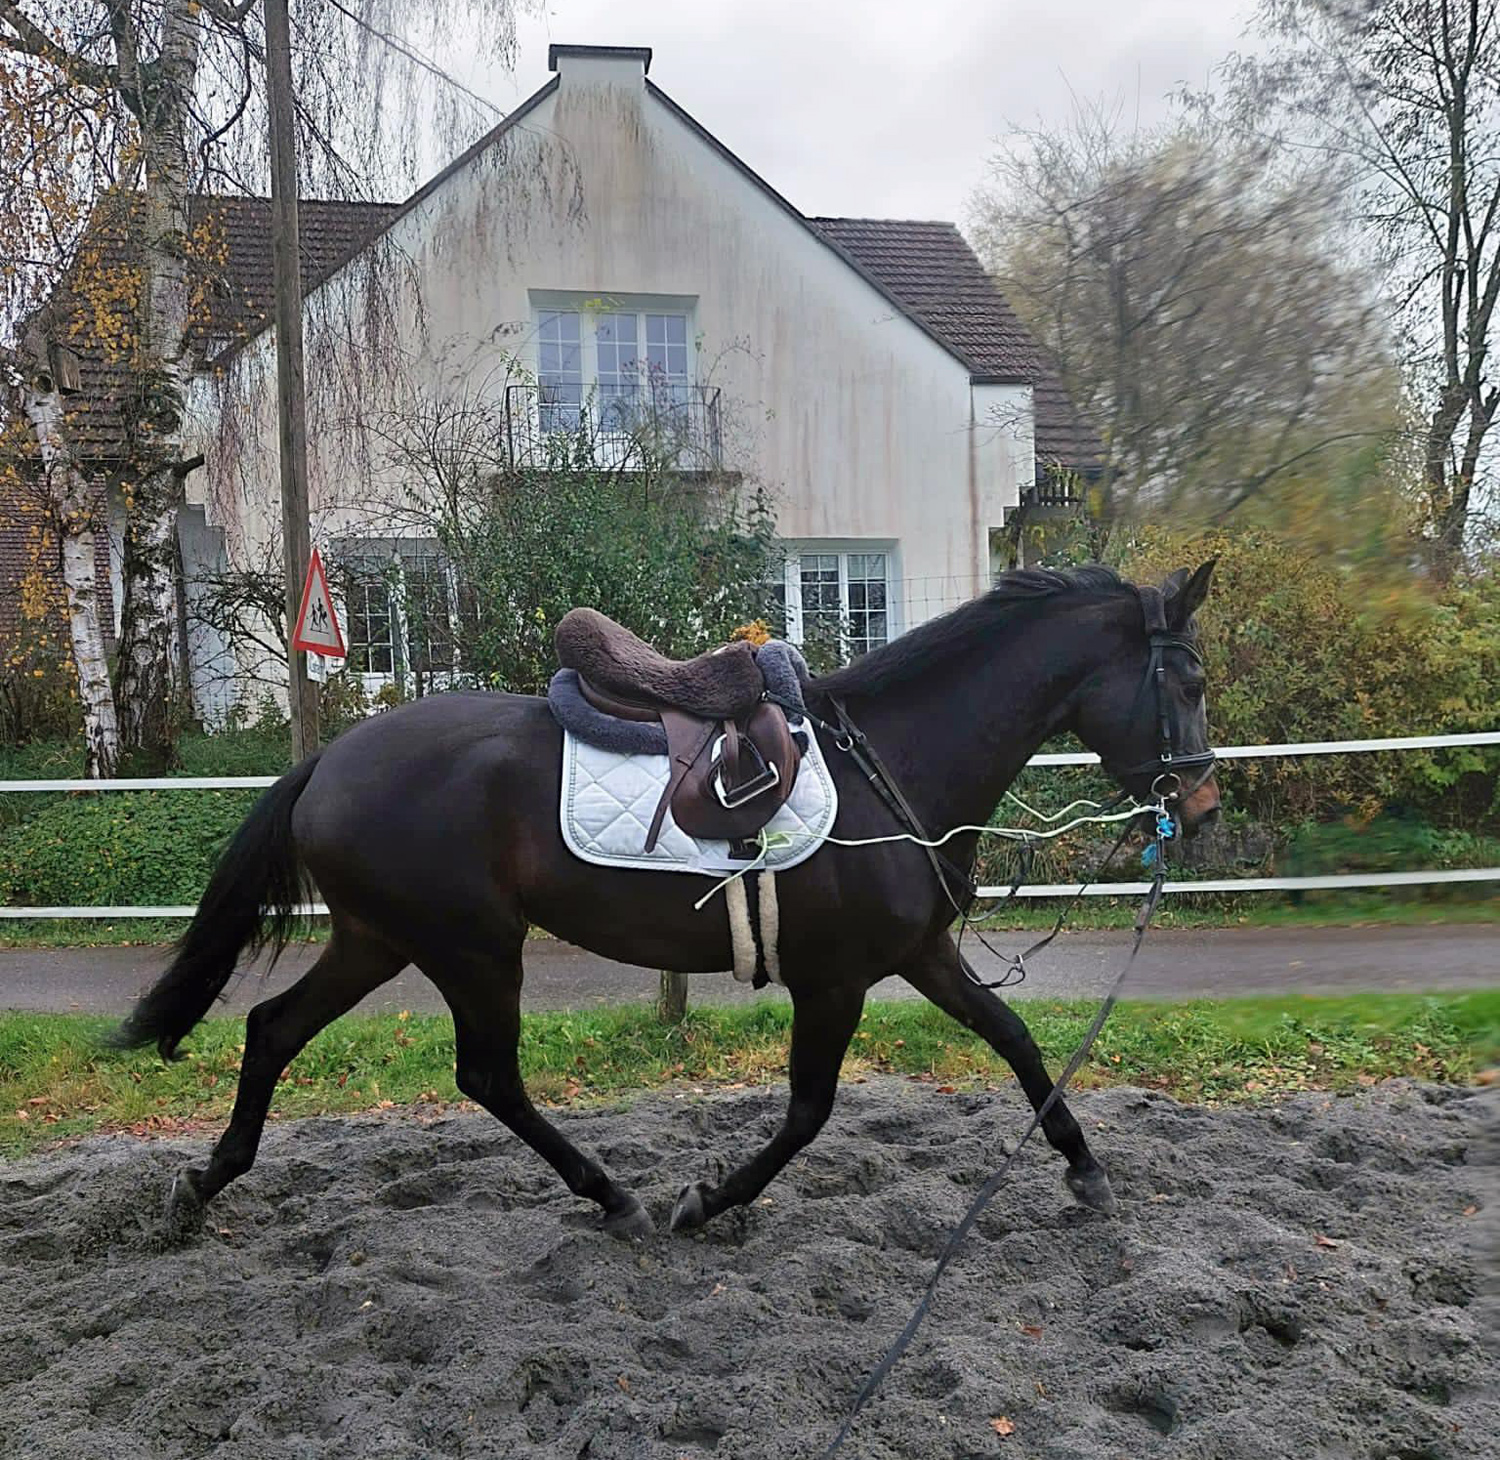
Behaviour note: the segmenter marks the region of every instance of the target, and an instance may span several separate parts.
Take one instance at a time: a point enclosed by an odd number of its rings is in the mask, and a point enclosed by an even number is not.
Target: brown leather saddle
[[[669,806],[676,825],[692,837],[748,844],[792,793],[802,753],[781,708],[764,700],[764,681],[751,644],[739,642],[686,661],[668,660],[624,627],[595,610],[580,607],[563,616],[554,634],[561,666],[577,670],[582,696],[602,713],[629,720],[661,722],[667,736],[671,773],[648,830],[645,851],[654,849]]]

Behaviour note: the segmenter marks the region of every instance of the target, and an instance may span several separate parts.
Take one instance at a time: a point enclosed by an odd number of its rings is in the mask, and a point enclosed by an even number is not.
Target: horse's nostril
[[[1192,833],[1197,834],[1207,830],[1217,824],[1220,818],[1220,806],[1216,804],[1196,817]]]

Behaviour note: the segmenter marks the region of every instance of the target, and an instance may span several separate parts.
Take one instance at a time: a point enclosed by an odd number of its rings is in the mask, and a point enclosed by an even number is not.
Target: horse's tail
[[[289,940],[298,908],[310,887],[292,840],[291,812],[312,774],[319,756],[314,753],[264,792],[221,854],[191,923],[174,946],[172,962],[114,1035],[113,1042],[124,1048],[155,1042],[163,1058],[175,1059],[178,1044],[207,1012],[233,975],[240,952],[272,948],[274,961]]]

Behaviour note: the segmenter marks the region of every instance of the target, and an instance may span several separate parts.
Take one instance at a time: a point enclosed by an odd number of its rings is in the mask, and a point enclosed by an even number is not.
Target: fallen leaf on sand
[[[1463,1209],[1462,1214],[1466,1217],[1474,1216],[1478,1210],[1478,1206],[1474,1204],[1470,1204]]]
[[[1024,1324],[1020,1326],[1020,1331],[1027,1336],[1034,1338],[1040,1338],[1043,1334],[1043,1328],[1039,1325]]]
[[[621,1391],[625,1393],[630,1393],[630,1385],[628,1379],[625,1375],[620,1375],[617,1380],[617,1384]]]
[[[1015,1430],[1015,1424],[1005,1416],[997,1416],[990,1419],[990,1426],[997,1434],[1003,1437],[1013,1434]]]
[[[1316,1239],[1316,1245],[1323,1248],[1336,1249],[1340,1246],[1340,1243],[1322,1234],[1317,1234]]]

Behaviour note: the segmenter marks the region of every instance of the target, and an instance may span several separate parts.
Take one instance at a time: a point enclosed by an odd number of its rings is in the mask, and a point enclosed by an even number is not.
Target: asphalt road
[[[1500,928],[1482,925],[1433,926],[1306,929],[1159,930],[1149,935],[1128,984],[1127,996],[1157,999],[1500,987]],[[122,1014],[164,965],[165,949],[150,947],[0,950],[0,1008]],[[525,1004],[532,1009],[583,1008],[655,998],[657,973],[609,962],[564,944],[538,940],[527,945]],[[1102,995],[1129,948],[1128,932],[1065,933],[1035,960],[1026,982],[1006,997],[1090,997]],[[364,1012],[441,1010],[442,1002],[431,984],[412,968],[364,1000]],[[228,1008],[239,1011],[287,985],[318,956],[317,946],[294,946],[268,978],[246,976],[233,985]],[[776,988],[758,994],[724,974],[692,975],[689,999],[709,1004],[786,995]],[[1003,965],[969,936],[964,949],[985,977],[998,977]],[[995,948],[1016,952],[1035,940],[1037,934],[989,934]],[[902,980],[894,977],[875,987],[874,997],[917,997]]]

